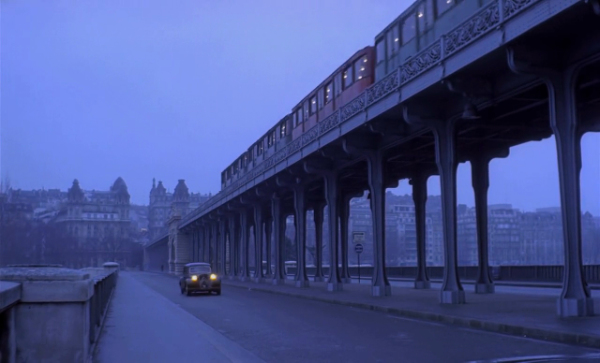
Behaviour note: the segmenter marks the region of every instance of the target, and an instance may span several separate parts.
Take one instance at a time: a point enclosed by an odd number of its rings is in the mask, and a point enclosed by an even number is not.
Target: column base
[[[347,284],[353,283],[352,282],[352,278],[348,277],[344,278],[341,278],[342,283]]]
[[[385,285],[387,286],[372,286],[372,296],[377,297],[391,296],[391,286],[389,285]]]
[[[440,296],[440,303],[445,304],[462,304],[466,303],[465,295],[465,291],[463,290],[459,290],[455,291],[441,291]]]
[[[247,276],[241,276],[240,275],[239,280],[243,282],[249,281],[249,277]]]
[[[316,282],[322,282],[324,281],[324,277],[322,276],[314,276],[313,281]]]
[[[273,279],[272,281],[272,285],[285,285],[285,279]]]
[[[237,278],[238,277],[234,276],[231,275],[229,276],[228,277],[229,280],[233,280]]]
[[[334,292],[339,291],[343,291],[343,284],[340,282],[336,282],[338,283],[328,283],[327,286],[327,291]]]
[[[414,288],[417,289],[430,289],[431,285],[431,282],[429,281],[422,280],[420,281],[415,281],[414,284]]]
[[[586,317],[594,315],[594,305],[592,297],[586,297],[584,298],[559,298],[557,301],[557,314],[561,317],[565,318],[570,317]]]
[[[308,280],[303,280],[305,281],[299,280],[297,281],[295,281],[295,287],[302,288],[308,288],[310,285]]]
[[[256,283],[262,283],[266,280],[264,278],[260,277],[256,277],[251,280],[254,281]]]
[[[480,294],[493,294],[495,291],[495,285],[492,283],[479,283],[475,284],[475,293]]]

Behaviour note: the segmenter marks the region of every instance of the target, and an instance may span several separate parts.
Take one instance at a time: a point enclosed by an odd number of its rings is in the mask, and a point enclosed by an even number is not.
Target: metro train
[[[356,52],[304,98],[282,119],[223,171],[221,175],[221,190],[225,189],[255,167],[272,156],[311,128],[359,95],[371,85],[399,67],[413,56],[423,50],[457,25],[491,2],[499,0],[419,0],[414,3],[380,33],[375,37],[375,46],[368,46]]]

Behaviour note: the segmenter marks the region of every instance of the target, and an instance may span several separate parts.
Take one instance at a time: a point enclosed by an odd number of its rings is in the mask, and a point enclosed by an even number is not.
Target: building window
[[[333,85],[330,81],[325,87],[325,92],[324,96],[325,100],[325,104],[326,104],[332,101],[333,97]]]
[[[368,60],[366,56],[364,56],[355,62],[354,66],[356,78],[356,80],[360,80],[366,76],[367,72],[367,64]]]
[[[415,38],[416,34],[416,25],[415,14],[413,13],[408,16],[404,21],[402,31],[402,38],[403,44],[404,44]]]
[[[281,139],[285,137],[287,134],[287,129],[285,121],[280,124],[280,137]]]
[[[346,69],[343,73],[343,85],[344,89],[346,89],[350,86],[352,85],[353,81],[352,66],[350,66],[346,68]]]
[[[339,73],[335,75],[334,80],[334,94],[336,98],[342,91],[342,75],[343,74]]]
[[[376,55],[377,59],[376,60],[377,64],[381,63],[381,62],[385,61],[386,58],[385,53],[385,42],[383,38],[376,43]]]
[[[437,0],[437,15],[438,17],[447,11],[453,6],[455,5],[455,0]]]
[[[388,58],[392,58],[398,52],[400,48],[400,44],[399,29],[398,25],[394,25],[387,33],[387,40]]]
[[[317,98],[313,96],[310,100],[310,114],[311,116],[317,112]]]

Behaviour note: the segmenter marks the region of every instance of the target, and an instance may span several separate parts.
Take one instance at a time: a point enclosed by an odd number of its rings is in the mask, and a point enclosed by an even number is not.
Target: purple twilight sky
[[[175,2],[153,0],[135,1],[76,1],[6,0],[1,4],[1,174],[16,188],[68,188],[76,177],[84,189],[107,189],[119,175],[127,182],[134,203],[146,204],[153,177],[163,181],[170,191],[182,177],[192,192],[217,192],[220,186],[220,172],[292,108],[304,96],[358,49],[373,44],[375,35],[402,12],[412,1],[402,0],[355,0],[317,1],[237,0],[227,1],[183,0]],[[526,210],[559,205],[558,180],[554,139],[515,147],[508,159],[493,161],[491,168],[490,203],[509,203]],[[600,215],[600,134],[592,134],[583,138],[582,209]],[[459,167],[459,202],[473,205],[468,164]],[[438,178],[430,178],[430,193],[439,194]],[[403,181],[397,193],[411,191]]]

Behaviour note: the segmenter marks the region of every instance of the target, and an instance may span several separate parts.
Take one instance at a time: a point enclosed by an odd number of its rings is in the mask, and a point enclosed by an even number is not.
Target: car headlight
[[[197,281],[198,280],[198,276],[196,275],[192,275],[191,278],[192,281]]]
[[[211,274],[210,277],[211,280],[216,280],[217,279],[217,275],[215,274]]]

